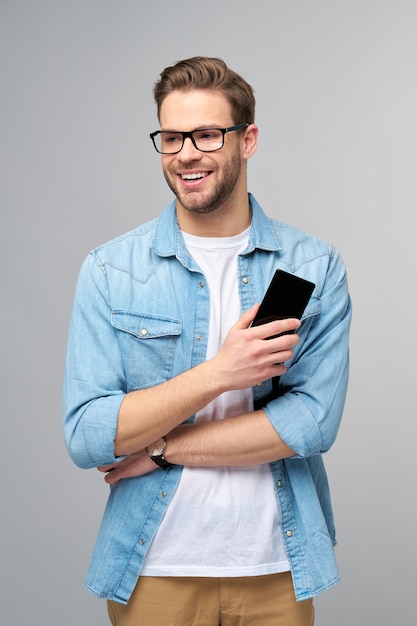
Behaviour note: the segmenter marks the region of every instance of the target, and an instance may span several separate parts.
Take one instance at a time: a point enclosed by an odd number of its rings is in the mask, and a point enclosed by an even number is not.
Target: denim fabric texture
[[[126,393],[160,384],[205,360],[208,335],[210,297],[202,273],[187,251],[176,219],[175,200],[159,217],[93,250],[84,262],[78,279],[69,334],[64,387],[64,434],[70,456],[79,467],[90,468],[115,462],[114,445],[119,407]],[[342,415],[348,380],[348,348],[351,307],[344,264],[334,246],[265,215],[253,196],[248,194],[253,212],[248,248],[239,256],[238,277],[242,313],[261,300],[275,271],[279,268],[314,282],[316,287],[304,314],[298,334],[300,339],[286,373],[279,379],[279,397],[272,398],[272,381],[267,381],[253,389],[255,404],[263,407],[271,423],[285,443],[297,453],[294,457],[270,464],[281,515],[283,535],[298,601],[313,597],[337,583],[339,576],[334,552],[335,532],[328,484],[322,456],[335,441]],[[86,587],[98,596],[126,604],[139,576],[145,556],[181,476],[182,467],[174,466],[168,470],[159,469],[140,477],[123,480],[112,486],[85,582]]]

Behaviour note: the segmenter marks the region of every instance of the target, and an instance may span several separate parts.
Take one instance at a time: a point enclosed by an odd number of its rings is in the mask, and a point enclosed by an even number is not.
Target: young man
[[[69,453],[80,468],[98,467],[112,487],[85,584],[93,593],[108,600],[108,613],[113,626],[249,626],[311,626],[314,621],[313,598],[339,581],[334,552],[335,534],[326,475],[321,456],[335,440],[344,405],[348,373],[348,337],[351,311],[344,266],[333,246],[267,217],[247,189],[247,162],[257,148],[258,130],[254,122],[255,104],[252,87],[217,58],[195,57],[164,69],[154,89],[161,129],[150,135],[161,159],[164,177],[176,198],[160,217],[94,250],[85,261],[78,282],[69,337],[64,394],[65,432]],[[317,286],[301,320],[287,319],[251,327],[260,302],[277,267],[311,281]]]

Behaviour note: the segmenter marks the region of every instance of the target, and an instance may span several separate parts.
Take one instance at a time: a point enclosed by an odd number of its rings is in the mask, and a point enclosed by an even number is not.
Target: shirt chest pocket
[[[169,379],[174,375],[174,364],[178,340],[181,335],[182,325],[180,321],[170,319],[158,316],[121,311],[113,311],[111,317],[112,326],[117,330],[121,354],[124,366],[127,386],[127,391],[153,386]]]

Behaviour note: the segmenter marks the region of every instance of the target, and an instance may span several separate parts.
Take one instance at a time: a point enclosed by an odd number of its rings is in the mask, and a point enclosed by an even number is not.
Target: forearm
[[[217,421],[177,426],[167,437],[167,445],[165,457],[169,462],[186,466],[244,466],[268,463],[272,461],[293,456],[294,452],[284,443],[272,426],[263,409],[245,414]]]
[[[115,455],[120,456],[132,453],[145,447],[155,440],[169,432],[200,410],[220,394],[223,390],[220,378],[216,374],[211,362],[205,362],[166,382],[152,388],[134,391],[127,394],[120,407],[115,445]]]
[[[164,457],[168,462],[189,467],[246,466],[262,464],[292,456],[294,452],[283,442],[272,426],[263,410],[223,419],[219,421],[182,425],[175,428],[166,436],[167,444]],[[129,455],[120,462],[97,468],[105,474],[105,481],[109,484],[114,484],[124,479],[142,475],[157,469],[156,464],[150,459],[145,450],[141,449]]]

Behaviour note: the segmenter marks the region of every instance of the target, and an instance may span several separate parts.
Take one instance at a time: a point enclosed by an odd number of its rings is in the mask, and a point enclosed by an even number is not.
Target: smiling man
[[[247,188],[247,162],[257,149],[258,129],[254,122],[255,102],[252,87],[218,58],[195,57],[163,70],[153,90],[161,129],[150,134],[155,148],[160,154],[164,176],[175,198],[160,217],[92,251],[83,265],[77,286],[68,344],[64,392],[65,435],[69,452],[79,467],[100,469],[111,489],[85,584],[94,594],[107,599],[112,626],[309,626],[314,623],[313,597],[334,585],[339,578],[334,555],[335,532],[323,456],[334,442],[342,414],[348,379],[348,339],[351,311],[344,265],[333,246],[266,216]],[[315,290],[302,319],[283,319],[260,326],[251,325],[270,280],[278,267],[314,283]]]

